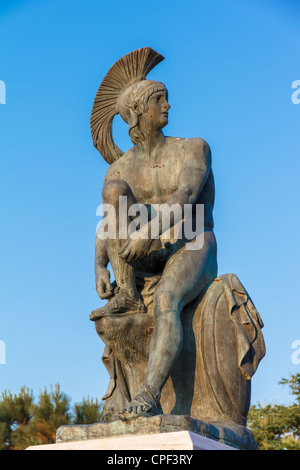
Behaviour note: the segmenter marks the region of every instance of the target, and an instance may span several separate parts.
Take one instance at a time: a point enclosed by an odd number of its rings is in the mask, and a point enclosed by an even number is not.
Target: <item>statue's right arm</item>
[[[113,294],[113,288],[110,281],[110,273],[107,267],[109,261],[106,248],[105,241],[101,239],[96,235],[95,246],[95,272],[96,286],[96,290],[98,294],[101,299],[105,299],[111,297]]]

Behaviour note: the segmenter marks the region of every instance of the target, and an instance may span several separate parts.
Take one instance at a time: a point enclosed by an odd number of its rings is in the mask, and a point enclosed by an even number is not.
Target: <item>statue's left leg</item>
[[[159,402],[159,397],[180,352],[182,344],[182,327],[180,317],[183,308],[198,296],[207,284],[211,282],[217,275],[216,244],[213,232],[205,232],[203,248],[196,250],[188,250],[187,244],[171,256],[166,265],[160,281],[155,291],[154,298],[154,311],[156,322],[151,338],[149,352],[148,373],[144,384],[138,394],[120,414],[120,419],[131,419],[141,416],[150,416],[154,414],[162,413]]]

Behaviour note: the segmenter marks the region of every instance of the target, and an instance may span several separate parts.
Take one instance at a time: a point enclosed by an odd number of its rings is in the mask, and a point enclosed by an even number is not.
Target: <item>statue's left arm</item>
[[[182,147],[185,157],[179,173],[178,182],[178,189],[169,198],[166,203],[170,207],[175,204],[179,204],[182,215],[184,212],[184,206],[188,204],[194,205],[198,199],[201,192],[204,186],[211,169],[211,153],[209,145],[202,139],[198,138],[191,139],[186,139],[183,143]],[[159,221],[159,234],[154,234],[157,236],[163,234],[162,214],[158,213]],[[174,220],[174,213],[170,212],[170,226],[174,225],[179,220]]]
[[[184,206],[188,204],[193,205],[195,204],[204,186],[211,169],[211,152],[208,144],[203,139],[197,138],[185,140],[182,145],[182,150],[185,156],[179,173],[178,182],[178,188],[169,198],[165,203],[170,207],[175,204],[179,205],[181,209],[180,218],[184,212]],[[148,236],[151,232],[152,239],[156,239],[166,230],[163,219],[164,217],[162,210],[156,215],[157,221],[153,220],[147,224],[140,230],[139,237],[134,240],[129,240],[125,242],[119,252],[120,257],[129,262],[133,259],[140,258],[146,254],[152,241]],[[168,228],[172,227],[179,219],[176,220],[176,216],[173,212],[169,212]],[[157,227],[157,233],[154,233],[153,227]],[[150,230],[150,224],[153,224]],[[144,236],[144,230],[146,235]]]

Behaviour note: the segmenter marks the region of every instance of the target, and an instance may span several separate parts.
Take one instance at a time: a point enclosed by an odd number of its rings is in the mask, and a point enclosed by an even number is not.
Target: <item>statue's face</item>
[[[170,108],[167,97],[166,93],[163,91],[154,92],[150,97],[148,101],[148,111],[147,111],[149,122],[153,128],[161,129],[168,124],[168,112]]]

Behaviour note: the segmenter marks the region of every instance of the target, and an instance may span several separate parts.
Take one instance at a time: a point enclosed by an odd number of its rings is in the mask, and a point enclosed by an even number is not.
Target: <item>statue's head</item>
[[[140,129],[144,123],[144,130],[148,126],[153,126],[161,129],[168,123],[167,112],[170,107],[167,101],[167,89],[162,83],[146,79],[147,74],[159,63],[165,58],[148,46],[134,51],[119,59],[109,70],[103,80],[97,92],[94,102],[91,115],[91,131],[94,145],[108,163],[112,163],[124,154],[115,144],[112,133],[112,123],[115,115],[120,114],[122,118],[129,126],[129,136],[135,144],[143,139],[143,135]]]
[[[168,91],[163,83],[151,80],[143,80],[129,86],[121,95],[117,103],[117,110],[124,121],[128,124],[130,137],[133,143],[136,143],[143,140],[143,135],[139,127],[140,123],[146,113],[149,124],[157,128],[162,129],[168,122],[168,111],[170,107],[168,103]]]

